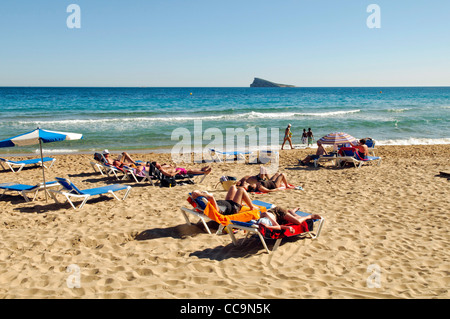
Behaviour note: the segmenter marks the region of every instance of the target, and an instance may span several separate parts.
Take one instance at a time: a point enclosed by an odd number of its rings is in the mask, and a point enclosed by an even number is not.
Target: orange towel
[[[232,220],[244,222],[248,222],[251,220],[256,220],[260,218],[260,212],[265,212],[267,208],[259,206],[261,210],[250,210],[249,207],[243,206],[239,212],[239,213],[231,215],[223,215],[214,208],[210,202],[208,202],[206,207],[203,213],[210,218],[223,226],[227,226],[230,222]]]

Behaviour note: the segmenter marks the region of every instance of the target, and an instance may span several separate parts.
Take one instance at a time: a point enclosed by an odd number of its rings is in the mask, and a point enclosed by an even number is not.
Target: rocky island
[[[252,82],[250,85],[250,87],[295,87],[294,85],[290,85],[274,83],[263,79],[258,78],[254,78],[253,84]]]

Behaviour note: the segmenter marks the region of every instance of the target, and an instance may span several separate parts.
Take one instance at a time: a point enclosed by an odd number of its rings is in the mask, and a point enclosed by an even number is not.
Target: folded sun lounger
[[[71,199],[71,197],[82,199],[82,203],[77,207],[82,208],[91,196],[109,194],[113,195],[117,200],[125,200],[127,197],[131,189],[131,186],[120,185],[118,184],[110,185],[102,187],[93,188],[81,190],[76,187],[70,180],[64,178],[60,178],[56,177],[56,179],[63,188],[63,189],[58,191],[50,190],[50,194],[55,201],[55,202],[59,203],[55,195],[58,194],[65,196],[66,199],[71,205],[74,209],[78,209],[75,205]],[[125,189],[125,196],[121,199],[116,196],[115,192],[120,191]]]
[[[4,196],[6,192],[12,192],[16,191],[17,192],[24,198],[26,202],[34,201],[39,191],[44,190],[44,183],[40,183],[36,185],[32,185],[13,183],[1,183],[0,185],[0,189],[3,189],[3,192],[0,196],[1,199]],[[46,188],[58,186],[61,185],[56,181],[52,181],[50,182],[46,182],[45,187]],[[32,199],[31,199],[26,195],[29,193],[33,193],[34,191],[34,195]]]
[[[234,245],[239,245],[233,230],[236,229],[246,231],[246,236],[244,241],[251,235],[257,235],[264,247],[267,253],[271,253],[270,252],[265,239],[274,239],[276,241],[272,249],[272,252],[278,248],[283,238],[295,236],[303,236],[315,239],[319,237],[324,223],[324,217],[318,220],[308,220],[299,225],[297,224],[287,224],[293,228],[294,228],[295,232],[291,233],[287,230],[276,230],[268,229],[265,225],[252,222],[248,222],[232,221],[227,227],[227,231]],[[303,217],[310,214],[298,211],[296,214]],[[313,232],[316,227],[316,233]],[[318,223],[317,227],[313,226]]]
[[[47,168],[51,168],[56,159],[48,157],[44,157],[41,161],[41,158],[27,160],[17,161],[13,161],[2,158],[0,158],[0,164],[4,170],[8,168],[5,168],[4,164],[8,167],[15,173],[20,172],[25,166],[29,165],[33,165],[37,166],[42,165]],[[44,162],[51,162],[51,163],[49,167],[45,166]],[[14,167],[19,168],[16,170],[14,170]]]

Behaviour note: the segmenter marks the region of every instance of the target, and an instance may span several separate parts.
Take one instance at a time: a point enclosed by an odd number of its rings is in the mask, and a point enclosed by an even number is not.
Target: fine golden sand
[[[288,208],[300,206],[303,211],[323,215],[326,220],[321,236],[316,240],[298,238],[285,240],[273,254],[266,254],[258,239],[252,239],[235,248],[228,235],[207,235],[199,225],[186,225],[179,208],[189,205],[186,200],[188,192],[197,189],[208,190],[221,200],[226,194],[222,187],[214,188],[221,175],[240,176],[257,174],[260,166],[234,163],[212,163],[213,171],[202,184],[179,186],[169,188],[119,181],[94,173],[89,163],[93,155],[57,155],[55,165],[46,171],[47,181],[59,177],[69,177],[80,189],[119,183],[133,186],[127,201],[117,201],[110,196],[94,197],[81,210],[74,210],[67,204],[56,204],[50,199],[46,203],[43,191],[35,202],[27,203],[18,195],[6,195],[0,199],[0,298],[284,298],[449,298],[450,277],[449,220],[450,196],[450,181],[438,173],[450,169],[450,145],[378,147],[377,154],[383,158],[381,165],[365,165],[360,168],[298,167],[297,162],[315,149],[280,151],[280,171],[286,174],[289,182],[304,189],[279,191],[271,194],[252,195],[252,199],[258,199]],[[31,168],[14,175],[11,171],[0,171],[0,182],[39,183],[43,177],[39,168]],[[170,162],[170,154],[133,154],[137,159]],[[80,280],[78,289],[67,282],[76,275]],[[80,273],[68,272],[71,267],[75,264]],[[199,167],[203,164],[191,164],[183,166]]]

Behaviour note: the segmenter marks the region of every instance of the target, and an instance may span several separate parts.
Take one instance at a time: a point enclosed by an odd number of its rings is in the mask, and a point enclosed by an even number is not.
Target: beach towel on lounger
[[[210,202],[208,202],[205,209],[204,209],[203,213],[211,219],[224,226],[226,226],[231,223],[232,220],[247,222],[251,220],[256,220],[260,218],[260,210],[250,210],[247,206],[243,206],[239,212],[239,213],[231,215],[223,215],[214,208]],[[267,208],[258,206],[263,212]]]
[[[264,224],[259,224],[259,230],[262,235],[267,238],[276,239],[287,237],[289,237],[296,236],[300,234],[305,233],[313,229],[313,221],[311,220],[307,220],[300,224],[284,224],[284,226],[289,226],[295,229],[294,233],[292,233],[287,229],[276,230],[267,228]]]

